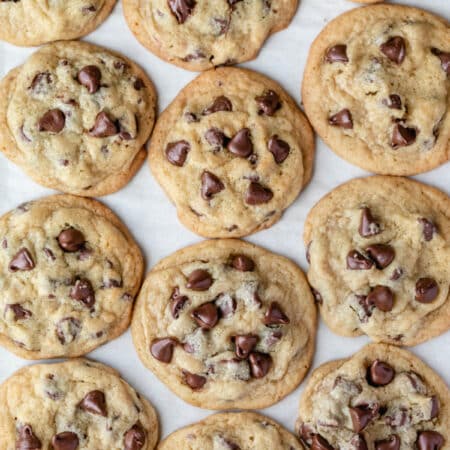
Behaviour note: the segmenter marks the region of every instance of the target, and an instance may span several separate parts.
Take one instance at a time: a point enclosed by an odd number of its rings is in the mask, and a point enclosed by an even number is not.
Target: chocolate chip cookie
[[[430,170],[449,160],[450,156],[450,27],[446,20],[420,9],[397,5],[380,4],[355,9],[340,16],[328,24],[312,45],[304,76],[302,94],[306,113],[316,131],[334,152],[351,163],[372,172],[394,175],[411,175]]]
[[[374,176],[366,178],[355,179],[340,186],[323,198],[309,213],[305,224],[304,239],[310,264],[308,277],[323,317],[332,330],[341,335],[352,336],[367,334],[372,340],[401,345],[417,345],[450,329],[450,199],[446,194],[424,184],[400,177]]]
[[[382,344],[372,344],[365,347],[350,358],[326,363],[314,371],[302,396],[300,404],[300,416],[297,423],[297,430],[304,443],[312,450],[331,450],[335,449],[362,450],[443,450],[449,448],[450,438],[450,396],[448,388],[435,372],[411,353],[393,346]]]
[[[245,0],[168,0],[124,0],[123,5],[125,17],[131,30],[142,44],[159,57],[171,63],[189,70],[202,71],[221,65],[228,65],[254,59],[268,36],[287,27],[297,9],[298,0],[262,0],[257,2]]]
[[[213,415],[202,421],[176,431],[158,445],[158,450],[235,450],[303,450],[303,447],[294,436],[276,422],[259,414],[248,412],[222,413]]]
[[[56,364],[35,365],[21,369],[0,386],[0,430],[2,449],[31,450],[47,449],[58,450],[97,450],[101,449],[116,450],[154,450],[158,437],[158,420],[153,407],[119,376],[116,371],[104,365],[83,358]]]
[[[143,259],[140,251],[124,224],[107,208],[96,201],[68,195],[57,195],[24,204],[0,218],[0,277],[2,281],[0,300],[0,344],[21,357],[31,359],[78,356],[85,354],[124,332],[129,324],[134,298],[140,286],[143,272]]]
[[[311,177],[314,149],[314,139],[312,131],[304,115],[289,96],[277,83],[255,72],[233,68],[222,68],[202,74],[185,87],[159,118],[150,144],[149,157],[152,172],[176,206],[181,222],[193,231],[205,237],[241,237],[269,227],[279,220],[283,212],[294,200]]]
[[[52,41],[72,39],[76,39],[89,33],[99,26],[109,15],[117,0],[72,0],[68,1],[56,0],[51,1],[37,0],[0,0],[0,39],[21,46],[35,46]]]
[[[143,147],[152,129],[155,115],[155,92],[152,84],[142,70],[129,60],[110,51],[90,44],[78,42],[60,42],[44,47],[32,55],[22,66],[11,71],[0,84],[0,150],[36,181],[42,185],[69,193],[86,196],[104,195],[116,191],[125,185],[140,167],[146,155]]]
[[[263,408],[275,403],[288,394],[300,383],[309,367],[314,349],[316,326],[316,311],[310,291],[302,271],[289,260],[246,242],[237,240],[216,240],[201,243],[181,250],[159,262],[148,275],[140,292],[132,322],[133,340],[142,361],[150,369],[176,394],[191,404],[209,409],[240,408],[248,409]]]

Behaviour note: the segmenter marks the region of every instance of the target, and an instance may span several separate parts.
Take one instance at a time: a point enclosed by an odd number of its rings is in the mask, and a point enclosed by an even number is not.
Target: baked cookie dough
[[[0,307],[0,344],[19,356],[29,359],[79,356],[87,353],[124,332],[129,325],[133,302],[141,283],[143,271],[143,259],[140,251],[124,224],[106,207],[94,200],[66,195],[56,195],[23,204],[0,218],[0,274],[1,284]]]
[[[159,57],[171,63],[189,70],[202,71],[221,65],[228,65],[254,59],[265,41],[270,35],[287,27],[297,10],[298,0],[263,0],[259,1],[241,0],[124,0],[123,5],[125,17],[132,32],[141,43]]]
[[[76,39],[89,33],[99,26],[109,15],[117,0],[0,0],[0,39],[21,46],[36,46],[52,41],[72,39]]]
[[[113,192],[124,186],[140,167],[146,156],[143,146],[148,138],[153,126],[155,114],[155,93],[152,83],[140,68],[126,58],[102,48],[82,42],[59,42],[44,47],[36,52],[21,66],[11,71],[0,84],[0,150],[37,182],[49,188],[84,196],[98,196]]]
[[[336,333],[347,336],[366,334],[373,340],[400,345],[415,345],[439,335],[450,328],[450,198],[444,193],[421,183],[400,177],[374,176],[349,181],[332,191],[317,203],[307,216],[304,233],[304,240],[309,261],[308,279],[314,290],[322,316],[330,328]]]
[[[148,275],[138,298],[132,321],[132,332],[134,344],[143,363],[178,396],[189,403],[207,409],[241,408],[246,409],[264,408],[275,403],[292,391],[303,379],[310,365],[314,348],[316,328],[316,311],[310,290],[302,271],[289,260],[251,244],[237,240],[210,240],[181,250],[159,262]]]
[[[2,450],[79,450],[154,450],[158,438],[158,421],[155,411],[148,401],[142,397],[111,368],[95,362],[84,359],[77,359],[61,363],[29,366],[18,371],[0,386],[0,430]]]
[[[183,224],[196,233],[206,237],[241,237],[269,227],[279,220],[283,212],[295,199],[311,177],[315,143],[311,127],[303,114],[286,92],[275,82],[253,71],[233,68],[222,68],[205,72],[184,88],[159,118],[150,144],[149,159],[153,174],[177,208],[179,218]]]
[[[372,344],[365,347],[350,358],[330,362],[323,365],[314,371],[302,396],[300,403],[300,416],[297,423],[297,430],[304,443],[312,450],[413,450],[443,450],[449,448],[450,438],[450,394],[445,382],[430,368],[418,358],[408,351],[384,344]]]
[[[450,160],[450,77],[450,24],[444,19],[422,10],[401,5],[381,4],[354,9],[338,17],[327,25],[311,46],[303,81],[302,95],[306,113],[315,130],[332,150],[347,161],[371,172],[394,175],[411,175],[430,170]]]
[[[281,426],[272,420],[259,414],[248,412],[222,413],[213,415],[202,421],[176,431],[159,444],[157,450],[279,450],[303,450],[304,448],[295,437]]]

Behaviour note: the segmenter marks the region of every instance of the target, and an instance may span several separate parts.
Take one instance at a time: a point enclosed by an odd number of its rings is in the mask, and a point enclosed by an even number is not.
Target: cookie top
[[[430,170],[450,159],[450,114],[448,114],[450,102],[450,26],[444,19],[419,9],[397,5],[380,4],[352,10],[331,21],[320,34],[311,47],[304,77],[302,94],[305,110],[315,130],[334,152],[348,161],[372,172],[395,175],[410,175]]]
[[[155,115],[155,92],[151,82],[141,69],[124,57],[94,45],[78,42],[59,42],[44,47],[32,55],[22,66],[11,71],[0,84],[0,150],[36,181],[42,185],[69,193],[86,196],[99,196],[116,191],[128,182],[145,159],[144,145],[152,129]]]
[[[140,42],[159,57],[171,63],[189,70],[202,71],[216,66],[234,64],[255,58],[268,36],[288,26],[298,6],[298,0],[268,0],[253,2],[238,0],[151,0],[124,0],[123,5],[125,17],[130,28]]]
[[[2,406],[0,413],[0,434],[2,438],[2,449],[33,450],[45,449],[62,450],[97,450],[101,448],[111,450],[154,450],[158,437],[158,420],[153,407],[119,376],[116,371],[104,365],[84,359],[78,359],[61,363],[29,366],[18,371],[0,386],[0,399]]]
[[[0,39],[21,46],[35,46],[52,41],[72,39],[76,39],[90,33],[106,19],[115,5],[116,0],[72,0],[68,1],[24,0],[0,0]]]
[[[393,346],[382,344],[372,344],[365,347],[350,358],[326,363],[314,371],[301,398],[297,428],[300,437],[311,450],[332,450],[337,449],[360,450],[434,450],[447,449],[450,442],[450,396],[448,388],[435,372],[411,353]]]
[[[0,218],[0,277],[2,281],[0,300],[0,344],[21,357],[33,359],[80,356],[123,333],[129,324],[134,298],[140,286],[143,272],[143,259],[140,251],[127,229],[109,209],[96,201],[68,195],[57,195],[24,204]]]
[[[302,380],[310,365],[314,347],[316,328],[316,311],[306,278],[298,267],[286,258],[274,254],[254,245],[237,240],[217,240],[205,242],[183,249],[164,259],[148,274],[138,298],[132,322],[133,340],[142,361],[150,369],[176,394],[191,404],[209,409],[242,408],[246,409],[263,408],[275,403],[292,391]]]
[[[288,207],[311,177],[314,149],[314,136],[306,118],[290,97],[277,83],[255,72],[233,68],[221,68],[204,73],[184,88],[159,118],[150,144],[149,157],[152,172],[176,206],[180,221],[194,232],[207,237],[240,237],[269,227],[279,220],[284,209]]]
[[[215,414],[202,421],[176,431],[158,445],[158,450],[275,450],[303,450],[303,447],[294,436],[276,422],[262,415],[249,412],[242,412],[238,413],[223,413]]]
[[[401,345],[415,345],[445,332],[450,326],[450,198],[445,194],[433,188],[408,179],[384,176],[375,176],[366,178],[355,179],[340,186],[323,198],[309,213],[305,224],[304,239],[310,264],[308,272],[308,279],[315,292],[323,318],[331,329],[340,335],[353,336],[367,334],[372,340]]]

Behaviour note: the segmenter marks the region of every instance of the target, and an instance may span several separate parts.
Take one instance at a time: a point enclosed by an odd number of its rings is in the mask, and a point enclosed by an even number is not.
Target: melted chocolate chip
[[[385,386],[389,384],[393,380],[395,376],[395,372],[393,368],[388,364],[377,359],[373,362],[369,368],[368,372],[367,377],[369,384],[376,387]]]
[[[444,52],[439,50],[433,47],[432,52],[432,53],[440,58],[441,64],[442,69],[446,72],[447,75],[450,75],[450,52]]]
[[[229,151],[236,156],[244,158],[248,157],[253,151],[253,146],[251,138],[250,131],[248,128],[243,128],[234,135],[230,141],[227,146],[228,151]]]
[[[359,234],[363,237],[368,237],[373,236],[379,234],[381,230],[379,225],[374,218],[369,208],[365,206],[362,210],[360,223],[359,230]]]
[[[374,305],[380,310],[384,312],[388,312],[392,310],[394,300],[394,296],[392,292],[389,287],[385,286],[377,285],[373,289],[367,296],[366,300],[369,305]]]
[[[394,149],[405,146],[408,146],[412,144],[416,141],[417,131],[415,128],[409,128],[397,123],[394,127],[392,135],[391,145]]]
[[[28,424],[23,426],[19,429],[18,434],[16,441],[16,450],[37,450],[42,448],[41,442],[33,432],[32,427]]]
[[[9,269],[11,272],[22,271],[28,271],[34,269],[35,265],[31,255],[27,249],[23,247],[16,253],[12,259],[9,264]]]
[[[359,432],[366,428],[373,418],[374,414],[372,409],[371,409],[366,405],[360,405],[362,406],[351,407],[349,408],[350,416],[352,421],[353,427],[353,431],[360,433]]]
[[[392,109],[396,109],[401,110],[402,108],[402,103],[401,98],[400,96],[396,94],[392,94],[385,100],[383,102],[388,108]]]
[[[375,450],[400,450],[401,441],[398,435],[390,435],[389,438],[377,441],[375,441]]]
[[[248,204],[253,206],[268,203],[273,197],[273,192],[269,188],[265,187],[257,182],[251,182],[245,194],[245,202]]]
[[[255,98],[258,106],[258,114],[261,115],[273,116],[277,110],[281,108],[281,105],[279,96],[275,91],[269,90],[262,95]]]
[[[401,64],[404,60],[406,55],[406,49],[405,42],[403,38],[399,36],[396,36],[391,38],[380,46],[380,51],[392,61],[397,64]]]
[[[263,321],[265,325],[270,325],[289,324],[290,320],[283,311],[280,305],[276,302],[272,302],[269,307],[265,314]]]
[[[12,310],[14,314],[14,319],[15,321],[28,319],[32,316],[32,312],[22,307],[20,304],[16,303],[17,304],[7,304],[5,307],[5,311]]]
[[[195,291],[204,291],[209,289],[213,282],[211,275],[206,270],[200,269],[195,269],[188,277],[186,287]]]
[[[375,244],[366,248],[366,251],[371,259],[375,262],[376,267],[381,270],[389,266],[395,257],[395,252],[394,248],[388,245],[382,244]]]
[[[78,74],[78,79],[79,83],[86,87],[89,93],[93,94],[98,91],[100,86],[101,76],[101,71],[97,66],[93,65],[89,65],[82,68]]]
[[[272,359],[270,355],[258,352],[254,352],[249,355],[249,361],[251,373],[253,377],[257,379],[265,377],[270,370],[272,366]]]
[[[180,295],[179,289],[178,287],[174,289],[171,298],[170,308],[173,318],[178,320],[180,312],[182,311],[189,299],[187,296]]]
[[[172,164],[176,166],[182,167],[186,161],[187,155],[190,150],[190,144],[184,140],[175,142],[169,143],[166,148],[165,152],[167,160]]]
[[[170,337],[164,338],[155,339],[151,342],[150,347],[150,351],[153,357],[158,360],[162,362],[167,363],[171,362],[173,354],[174,349],[177,344],[177,339]]]
[[[444,437],[440,433],[433,431],[420,431],[418,437],[416,444],[418,449],[419,450],[440,450],[445,442]]]
[[[77,434],[72,432],[66,431],[53,436],[52,440],[52,444],[53,450],[76,450],[79,445],[79,440]]]
[[[418,302],[423,303],[430,303],[434,301],[438,295],[439,291],[439,287],[436,281],[431,278],[426,277],[424,278],[420,278],[416,283],[416,291],[415,298]]]
[[[272,154],[277,164],[280,164],[285,161],[288,156],[290,152],[290,147],[288,143],[283,140],[279,139],[277,135],[273,135],[270,139],[268,143],[268,149]]]
[[[53,109],[48,111],[39,119],[38,124],[38,130],[42,132],[58,133],[64,128],[65,124],[65,115],[61,110],[57,109]]]
[[[79,334],[81,330],[81,323],[78,319],[71,317],[67,317],[62,319],[57,323],[56,328],[56,333],[57,337],[61,344],[65,345],[72,342],[76,339]]]
[[[99,415],[105,417],[107,416],[106,400],[103,392],[99,390],[94,390],[85,395],[85,396],[79,405],[79,408],[84,411],[95,415]]]
[[[239,271],[246,272],[253,271],[255,267],[255,265],[254,261],[250,258],[244,255],[235,255],[232,261],[232,264],[233,268]]]
[[[238,335],[234,337],[235,349],[236,356],[240,359],[246,359],[253,350],[257,343],[259,339],[256,335],[249,334],[247,335]]]
[[[434,419],[435,418],[439,415],[440,409],[440,404],[439,400],[437,396],[433,396],[431,399],[431,405],[430,420]]]
[[[311,450],[335,450],[328,442],[325,438],[318,434],[314,434],[312,437],[311,444]]]
[[[200,389],[205,385],[206,381],[206,377],[200,375],[194,374],[185,370],[183,370],[183,375],[185,383],[194,390],[196,390]]]
[[[125,433],[124,438],[124,450],[140,450],[144,447],[146,440],[146,435],[145,431],[139,422],[134,425]]]
[[[74,285],[71,289],[69,294],[71,298],[82,303],[87,307],[92,307],[95,303],[95,293],[92,285],[89,280],[85,279],[77,279]]]
[[[206,303],[201,305],[193,310],[191,314],[192,318],[195,320],[199,327],[208,330],[213,328],[217,323],[219,319],[219,315],[217,307],[214,303],[210,302],[211,303]]]
[[[343,62],[345,63],[349,61],[346,51],[347,50],[347,46],[342,44],[338,44],[328,49],[328,50],[325,56],[325,61],[329,63],[339,62]]]
[[[347,268],[351,270],[368,270],[372,268],[374,263],[370,259],[365,257],[359,252],[355,250],[351,250],[347,255],[346,261],[347,263]]]
[[[93,137],[102,138],[109,137],[118,134],[119,131],[116,125],[104,111],[98,113],[96,117],[94,125],[89,131],[89,135]]]
[[[347,109],[344,109],[329,117],[328,121],[330,125],[334,126],[338,126],[345,129],[352,129],[353,127],[353,121],[351,112]]]
[[[192,13],[194,8],[196,4],[196,0],[168,0],[169,6],[173,14],[176,18],[179,24],[183,24]]]
[[[227,145],[229,141],[229,139],[222,131],[217,128],[213,127],[206,131],[205,136],[206,141],[213,147],[218,151],[219,150]]]
[[[217,112],[224,111],[232,111],[232,104],[230,100],[226,97],[224,96],[218,96],[209,107],[205,108],[202,112],[203,115],[209,115]]]
[[[225,186],[221,180],[217,176],[212,173],[208,171],[203,171],[201,178],[201,195],[204,200],[210,200],[216,194],[220,192],[225,189]]]
[[[432,240],[435,233],[437,233],[437,228],[435,224],[433,222],[426,218],[421,218],[417,221],[422,225],[423,231],[424,240],[428,242]]]
[[[76,229],[71,227],[60,232],[57,239],[60,247],[67,252],[75,252],[79,250],[84,246],[85,240],[83,233]]]

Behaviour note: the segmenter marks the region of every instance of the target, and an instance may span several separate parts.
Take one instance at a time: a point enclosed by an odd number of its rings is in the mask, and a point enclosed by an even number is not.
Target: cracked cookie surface
[[[298,267],[287,259],[250,244],[237,240],[218,240],[204,242],[179,251],[159,262],[148,275],[138,298],[132,322],[133,341],[143,363],[175,393],[189,403],[208,409],[237,408],[262,408],[275,403],[293,390],[304,377],[310,365],[314,347],[316,328],[316,311],[306,278]]]
[[[262,415],[248,412],[239,413],[224,413],[212,415],[204,420],[176,431],[158,445],[158,450],[276,450],[303,450],[303,447],[294,436],[277,423]]]
[[[37,182],[45,186],[65,192],[85,196],[105,195],[123,187],[140,167],[146,155],[143,147],[152,129],[155,115],[155,93],[152,83],[139,67],[124,57],[97,46],[73,41],[50,44],[37,51],[21,66],[11,71],[0,83],[0,150]]]
[[[444,19],[419,9],[397,5],[380,4],[355,9],[340,16],[328,24],[311,46],[303,82],[302,93],[305,110],[315,130],[333,151],[346,160],[372,172],[394,175],[410,175],[430,170],[450,160],[450,117],[449,113],[450,97],[450,26]]]
[[[450,293],[449,289],[450,271],[450,199],[445,193],[423,184],[404,178],[383,176],[374,176],[350,181],[338,187],[318,202],[310,212],[305,223],[304,240],[310,264],[308,272],[308,279],[315,292],[321,314],[330,328],[338,334],[349,336],[367,334],[371,339],[398,345],[416,345],[445,332],[450,326]]]
[[[349,358],[326,363],[314,371],[301,398],[297,430],[304,443],[313,450],[331,450],[335,449],[350,450],[443,450],[448,448],[450,436],[450,394],[443,380],[430,368],[418,358],[408,351],[384,344],[370,344]]]
[[[41,449],[66,450],[97,450],[101,448],[111,450],[154,450],[158,437],[158,421],[154,408],[119,376],[117,372],[108,366],[84,359],[78,359],[61,363],[29,366],[18,371],[0,386],[0,399],[2,406],[0,413],[0,432],[2,439],[0,446],[2,450],[37,450]]]
[[[206,70],[219,65],[234,64],[255,58],[268,36],[287,27],[296,11],[299,0],[208,0],[155,0],[124,0],[123,4],[125,17],[130,28],[140,42],[159,57],[171,63],[189,70],[199,71]]]
[[[15,45],[26,46],[35,46],[49,42],[59,40],[76,39],[89,33],[99,26],[109,15],[117,0],[54,0],[50,1],[44,0],[0,0],[0,7],[0,40],[4,40]]]
[[[143,259],[139,249],[124,225],[109,209],[96,201],[68,195],[56,195],[24,204],[0,218],[0,265],[2,292],[0,299],[0,344],[21,357],[33,359],[80,356],[123,333],[129,325],[134,297],[139,289],[143,271]]]
[[[255,72],[233,68],[222,68],[203,73],[181,91],[159,118],[150,144],[149,157],[152,172],[176,207],[181,222],[193,231],[205,237],[241,237],[269,227],[279,220],[283,212],[295,199],[311,177],[314,152],[314,137],[307,119],[289,96],[277,83]]]

